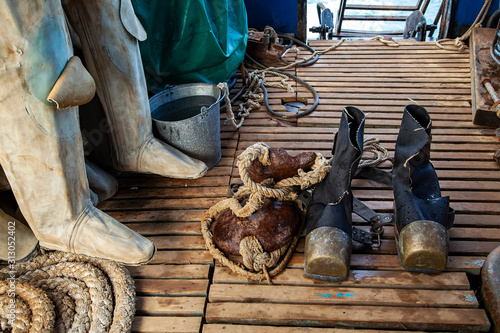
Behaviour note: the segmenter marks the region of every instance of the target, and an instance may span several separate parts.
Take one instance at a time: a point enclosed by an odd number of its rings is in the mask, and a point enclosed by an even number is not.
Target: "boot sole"
[[[104,258],[100,257],[92,256],[87,254],[81,253],[77,253],[68,251],[57,245],[51,245],[48,243],[39,242],[40,247],[50,251],[54,251],[66,252],[84,256],[95,259],[109,261],[117,262],[118,263],[127,266],[140,266],[149,263],[154,257],[157,251],[157,247],[155,246],[152,254],[149,259],[139,262],[131,262],[133,263],[117,260]]]
[[[307,276],[316,279],[334,282],[346,280],[349,274],[350,259],[352,250],[352,241],[350,236],[340,229],[332,227],[321,227],[311,231],[306,237],[305,256],[305,262],[304,271]]]
[[[406,226],[398,233],[395,227],[395,237],[399,259],[401,266],[410,271],[426,273],[438,273],[446,269],[448,258],[448,249],[449,237],[448,232],[445,227],[435,222],[423,220],[425,221],[416,221],[411,223]]]

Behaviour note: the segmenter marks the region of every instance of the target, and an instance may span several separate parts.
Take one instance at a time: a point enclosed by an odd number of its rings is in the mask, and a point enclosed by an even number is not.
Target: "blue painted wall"
[[[245,0],[246,9],[247,9],[248,24],[249,28],[255,28],[262,31],[266,25],[271,25],[277,32],[286,33],[292,33],[297,34],[297,23],[298,19],[297,8],[297,0]]]
[[[454,32],[455,36],[459,36],[465,31],[460,31],[460,27],[465,25],[469,26],[473,23],[480,11],[484,4],[484,0],[458,0],[456,6],[454,17],[454,22],[451,22],[454,28]],[[493,1],[488,12],[488,15],[492,14],[495,10],[499,9],[500,1],[498,0],[493,0]],[[483,21],[483,25],[487,24]]]

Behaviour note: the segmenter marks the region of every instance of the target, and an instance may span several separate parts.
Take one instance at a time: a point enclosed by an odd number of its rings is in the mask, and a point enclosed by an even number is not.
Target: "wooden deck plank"
[[[131,222],[142,221],[146,222],[151,221],[200,221],[205,211],[204,209],[197,209],[185,210],[181,209],[161,210],[146,210],[138,210],[116,211],[107,211],[107,213],[116,219],[122,222]]]
[[[149,265],[132,267],[128,267],[130,274],[136,279],[140,278],[143,279],[147,278],[160,279],[160,278],[167,279],[208,279],[210,267],[209,265],[199,265],[192,264],[188,265]]]
[[[469,282],[465,273],[461,272],[447,272],[439,274],[426,274],[403,271],[369,270],[351,270],[347,280],[339,282],[331,282],[318,280],[307,277],[302,269],[288,269],[273,278],[273,283],[277,285],[305,286],[316,285],[349,286],[362,286],[368,288],[372,287],[375,288],[379,287],[399,289],[399,288],[424,289],[431,289],[466,290],[470,288]],[[234,283],[241,284],[248,283],[247,279],[236,274],[226,267],[216,266],[213,278],[213,283]],[[268,283],[264,281],[263,284]]]
[[[126,223],[127,227],[145,236],[154,235],[199,235],[201,234],[199,221],[193,222],[177,222],[171,221],[163,222],[165,221],[156,222],[146,221],[142,221],[137,223]]]
[[[484,311],[477,309],[418,308],[409,308],[372,306],[310,305],[306,307],[296,304],[252,303],[242,303],[225,302],[221,303],[208,303],[205,317],[208,323],[229,323],[275,325],[320,326],[347,326],[355,328],[405,329],[444,330],[460,330],[486,332],[490,329],[490,324]]]
[[[351,257],[351,268],[354,270],[393,270],[404,271],[404,269],[400,263],[397,255],[358,253],[353,253]],[[466,272],[472,275],[479,275],[481,268],[487,256],[449,256],[446,271],[449,272]],[[303,253],[295,253],[289,263],[287,267],[294,268],[299,268],[303,269],[305,257]]]
[[[209,264],[213,263],[213,258],[211,254],[206,250],[202,251],[201,250],[195,251],[184,250],[174,251],[164,251],[158,250],[150,263],[151,264],[205,264]]]
[[[291,294],[289,286],[213,284],[210,288],[209,297],[209,302],[275,303],[285,303],[311,305],[309,304],[328,305],[359,305],[405,307],[441,307],[478,308],[478,302],[473,291],[469,290],[454,291],[444,290],[394,289],[386,288],[357,288],[309,286],[305,287],[295,286]]]
[[[352,329],[332,328],[299,327],[268,326],[242,325],[220,324],[205,324],[203,327],[203,333],[229,332],[234,333],[255,333],[257,329],[259,333],[352,333]],[[377,333],[381,331],[366,329],[356,329],[356,333]],[[397,333],[402,331],[383,330],[386,333]],[[417,333],[423,331],[405,331],[411,333]]]
[[[126,188],[141,186],[156,187],[163,187],[167,186],[172,187],[179,187],[188,188],[192,187],[215,186],[222,186],[227,185],[229,180],[227,175],[220,176],[215,176],[211,177],[207,176],[194,180],[188,179],[187,180],[181,179],[177,179],[158,177],[153,177],[119,178],[119,186]]]
[[[187,236],[183,235],[181,236],[152,236],[148,237],[155,245],[159,250],[181,250],[185,249],[194,250],[201,250],[205,249],[205,243],[203,238],[201,235],[191,236]]]
[[[207,296],[209,280],[196,280],[174,279],[135,279],[136,289],[137,295],[149,295],[176,296]]]
[[[200,332],[202,317],[177,317],[157,316],[153,317],[147,316],[136,316],[132,326],[132,332],[151,333],[165,333],[169,332],[188,333]]]
[[[205,297],[167,297],[145,296],[137,296],[136,311],[138,315],[159,316],[179,316],[183,317],[190,316],[195,316],[202,317],[204,313],[205,301],[206,301]]]

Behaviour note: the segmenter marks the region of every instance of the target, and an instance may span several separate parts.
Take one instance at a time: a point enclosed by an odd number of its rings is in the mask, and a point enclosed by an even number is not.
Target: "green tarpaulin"
[[[165,85],[196,82],[217,83],[227,81],[235,70],[243,60],[246,49],[248,33],[246,10],[243,0],[132,0],[137,15],[147,32],[148,36],[146,40],[140,43],[141,53],[149,91],[153,93],[161,91]]]

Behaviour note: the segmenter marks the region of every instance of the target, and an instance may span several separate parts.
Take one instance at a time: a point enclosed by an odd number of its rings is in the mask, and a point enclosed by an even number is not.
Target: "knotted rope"
[[[466,44],[463,42],[469,38],[472,32],[473,28],[480,27],[486,16],[493,0],[485,0],[485,2],[474,22],[464,34],[460,37],[453,39],[442,39],[435,42],[438,47],[445,50],[454,51],[458,51],[460,52],[466,49]],[[445,44],[450,44],[454,46],[448,46]]]
[[[8,320],[8,313],[4,306],[0,306],[1,329],[8,327],[14,332],[111,332],[115,333],[130,332],[135,311],[135,289],[134,282],[126,268],[116,263],[63,252],[50,252],[25,263],[16,265],[15,297],[16,301],[15,307],[16,319],[10,326]],[[10,275],[9,269],[0,270],[0,279],[4,280],[0,285],[0,304],[4,304],[6,297],[10,291],[8,284]],[[31,296],[35,297],[34,301]]]
[[[377,40],[386,45],[390,47],[397,47],[401,46],[395,41],[391,39],[387,39],[382,36],[376,36],[370,39],[373,40]]]
[[[263,249],[258,239],[252,236],[243,239],[240,243],[240,251],[243,261],[243,265],[230,260],[215,244],[210,228],[211,224],[223,210],[229,209],[236,217],[248,217],[261,208],[265,198],[271,198],[281,201],[294,201],[305,216],[305,209],[297,199],[298,195],[297,187],[304,190],[324,179],[329,171],[330,167],[326,159],[321,154],[317,154],[315,161],[310,171],[306,172],[299,170],[298,175],[282,180],[275,184],[271,179],[258,183],[251,180],[247,170],[254,159],[265,165],[270,165],[269,151],[270,147],[263,143],[257,143],[246,149],[238,158],[237,164],[243,184],[232,197],[221,201],[210,208],[201,220],[201,228],[205,243],[212,256],[228,267],[234,272],[252,280],[261,281],[265,279],[272,285],[271,278],[279,273],[285,268],[293,254],[299,237],[299,232],[290,242],[277,250],[267,253]],[[243,207],[239,201],[249,198]]]
[[[379,144],[380,139],[376,138],[370,138],[364,140],[363,145],[363,152],[367,152],[372,153],[372,156],[362,156],[359,164],[358,165],[358,169],[366,167],[375,167],[386,161],[392,161],[393,159],[389,154],[388,150]]]

